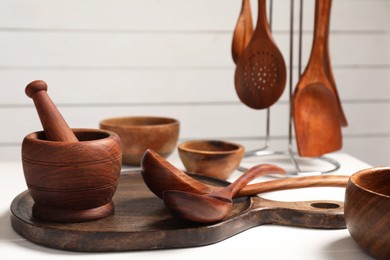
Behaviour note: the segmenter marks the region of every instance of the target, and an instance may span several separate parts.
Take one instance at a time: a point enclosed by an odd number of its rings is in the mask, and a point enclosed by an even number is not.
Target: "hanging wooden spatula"
[[[327,153],[339,150],[342,146],[342,141],[341,128],[339,116],[339,108],[336,97],[331,90],[332,88],[324,69],[324,63],[326,35],[328,31],[331,0],[316,0],[316,12],[317,17],[315,20],[313,44],[308,64],[294,91],[293,102],[293,111],[295,131],[298,151],[300,156],[309,157],[317,157]]]

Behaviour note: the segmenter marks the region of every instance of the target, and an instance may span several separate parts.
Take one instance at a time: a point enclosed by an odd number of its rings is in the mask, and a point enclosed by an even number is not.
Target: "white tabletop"
[[[264,225],[250,229],[220,242],[211,245],[191,248],[109,253],[83,253],[64,251],[43,247],[30,242],[14,232],[10,224],[10,212],[9,208],[12,201],[18,194],[27,189],[25,184],[21,162],[0,162],[1,181],[0,186],[1,193],[0,202],[0,259],[61,259],[71,256],[75,259],[98,259],[102,258],[109,259],[169,259],[169,260],[190,258],[204,259],[214,257],[253,257],[260,259],[337,259],[349,260],[372,259],[359,248],[350,236],[347,229],[337,230],[320,230],[271,225]],[[275,200],[293,201],[300,200],[343,200],[345,188],[306,188],[304,189],[274,192],[261,195],[263,197]],[[344,153],[334,153],[326,156],[339,162],[341,167],[336,171],[330,174],[337,174],[350,175],[359,170],[370,167],[371,166]],[[182,167],[176,153],[167,159],[178,167]],[[229,180],[234,180],[240,174],[237,170]],[[247,164],[254,163],[247,160]]]

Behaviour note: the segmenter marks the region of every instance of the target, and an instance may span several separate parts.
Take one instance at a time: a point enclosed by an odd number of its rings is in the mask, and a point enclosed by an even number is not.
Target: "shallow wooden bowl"
[[[178,145],[178,150],[180,158],[187,171],[201,175],[212,177],[224,180],[230,177],[230,176],[238,167],[243,157],[245,149],[242,145],[225,141],[215,140],[193,140],[191,141],[184,142]]]
[[[347,185],[345,199],[345,219],[349,232],[351,236],[361,248],[371,255],[378,259],[390,259],[390,167],[374,167],[357,172],[352,175]]]
[[[34,132],[25,137],[22,144],[22,160],[25,179],[30,193],[34,201],[33,212],[34,217],[41,220],[56,222],[73,222],[88,221],[103,218],[113,213],[114,208],[112,199],[117,187],[121,169],[121,156],[120,139],[115,133],[98,129],[72,129],[80,142],[56,142],[47,140],[44,132]]]
[[[118,134],[122,142],[123,164],[135,166],[139,166],[141,162],[144,153],[147,149],[151,149],[160,155],[166,158],[173,152],[176,147],[179,135],[180,124],[178,120],[172,118],[158,117],[141,117],[124,117],[105,119],[100,122],[100,128],[112,131]]]

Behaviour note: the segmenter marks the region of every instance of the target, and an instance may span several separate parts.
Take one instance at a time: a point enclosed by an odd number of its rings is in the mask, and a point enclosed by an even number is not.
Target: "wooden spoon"
[[[345,127],[348,126],[347,118],[346,117],[342,107],[341,100],[340,100],[335,80],[331,64],[330,57],[329,45],[329,41],[330,13],[328,18],[327,25],[327,31],[325,37],[325,45],[324,52],[325,50],[324,59],[324,69],[330,83],[331,89],[336,98],[338,104],[339,110],[339,114],[340,122],[341,126]],[[329,6],[329,11],[331,8],[331,2],[333,1],[330,1]],[[315,15],[315,19],[317,19],[317,15]]]
[[[200,194],[210,193],[221,187],[212,187],[193,178],[175,167],[162,157],[152,150],[148,149],[144,154],[141,164],[141,174],[146,185],[154,194],[160,198],[163,198],[163,192],[167,190],[176,190]],[[245,173],[249,172],[252,174],[256,173],[259,176],[267,174],[276,173],[284,174],[285,170],[273,165],[263,164],[251,168]]]
[[[250,5],[250,0],[243,0],[239,17],[233,34],[232,47],[232,57],[235,64],[237,64],[239,58],[242,54],[249,43],[252,36],[253,30],[253,26],[251,10]]]
[[[152,150],[147,150],[144,155],[141,165],[142,169],[141,173],[146,186],[157,196],[162,199],[164,191],[170,190],[187,191],[187,192],[201,194],[210,193],[220,188],[221,187],[211,186],[195,179],[178,169]],[[346,187],[349,177],[341,175],[322,175],[316,176],[299,177],[267,181],[248,185],[238,192],[234,197],[238,197],[254,195],[264,192],[311,187]]]
[[[313,157],[317,157],[327,153],[339,150],[342,146],[342,142],[341,127],[339,117],[339,107],[335,96],[331,89],[332,88],[324,69],[325,44],[330,10],[330,0],[316,0],[316,8],[317,18],[315,24],[313,45],[309,61],[307,66],[295,89],[293,99],[293,113],[298,152],[300,156]]]
[[[204,223],[208,223],[217,221],[223,218],[231,210],[233,203],[232,198],[253,179],[272,172],[277,173],[287,173],[282,169],[273,165],[258,165],[251,168],[239,177],[237,180],[226,187],[213,191],[207,194],[201,194],[193,193],[177,190],[168,190],[163,192],[163,199],[166,207],[172,212],[182,218],[187,220]]]
[[[157,196],[162,199],[163,197],[163,191],[168,190],[179,190],[202,194],[213,191],[209,186],[191,177],[175,167],[166,160],[161,156],[152,150],[148,148],[145,152],[141,161],[141,171],[142,177],[147,187]]]
[[[269,192],[285,190],[302,188],[317,187],[346,187],[350,177],[345,175],[321,175],[317,176],[309,176],[288,178],[268,181],[251,184],[240,190],[236,197],[251,196],[262,193]]]
[[[259,0],[258,5],[258,16],[256,28],[250,42],[238,62],[235,73],[235,88],[239,98],[246,105],[255,109],[262,109],[267,108],[274,104],[280,97],[284,90],[286,82],[286,67],[284,59],[281,53],[274,42],[268,23],[266,15],[266,0]]]
[[[77,138],[64,119],[50,98],[47,93],[47,83],[41,80],[37,80],[30,83],[26,86],[25,91],[26,95],[33,99],[34,103],[46,136],[47,140],[53,141],[70,142],[78,142]]]

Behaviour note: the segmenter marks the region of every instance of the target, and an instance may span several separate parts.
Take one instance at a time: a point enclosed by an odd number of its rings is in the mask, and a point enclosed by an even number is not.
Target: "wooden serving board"
[[[28,191],[23,192],[14,199],[11,205],[11,223],[14,230],[22,236],[33,242],[47,247],[65,250],[94,252],[101,251],[119,251],[142,250],[174,248],[200,246],[215,243],[230,237],[250,228],[264,224],[276,224],[312,228],[319,228],[332,229],[345,228],[343,203],[335,201],[296,202],[280,202],[264,199],[256,196],[236,199],[231,213],[226,218],[215,224],[203,225],[184,221],[173,217],[165,207],[162,200],[155,196],[145,185],[140,172],[127,172],[122,174],[117,191],[113,199],[115,210],[114,214],[101,220],[78,223],[53,223],[36,220],[32,216],[33,201]],[[200,177],[200,180],[217,185],[225,185],[228,183],[222,181]]]

